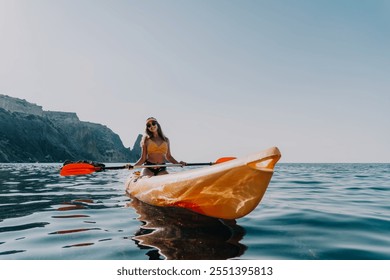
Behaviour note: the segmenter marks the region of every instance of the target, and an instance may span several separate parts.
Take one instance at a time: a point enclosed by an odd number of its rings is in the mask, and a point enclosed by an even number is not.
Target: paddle
[[[184,165],[180,164],[176,164],[154,165],[145,165],[135,166],[129,167],[128,165],[120,166],[106,167],[104,164],[91,162],[87,162],[83,161],[84,162],[73,162],[67,163],[66,161],[60,171],[60,175],[63,176],[86,175],[95,172],[106,170],[132,169],[136,168],[159,167],[180,167]],[[197,166],[212,165],[221,163],[235,159],[235,157],[223,157],[218,159],[214,162],[202,163],[187,163],[186,166]]]

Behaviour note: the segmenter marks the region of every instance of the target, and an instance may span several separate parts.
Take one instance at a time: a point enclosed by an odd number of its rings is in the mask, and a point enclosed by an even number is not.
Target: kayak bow
[[[228,161],[208,167],[184,171],[160,176],[146,177],[140,177],[134,173],[126,182],[126,190],[128,194],[146,203],[157,206],[170,207],[180,207],[185,208],[197,213],[212,217],[227,219],[235,219],[240,218],[248,214],[255,209],[260,202],[265,192],[272,177],[275,165],[281,157],[280,151],[275,146],[264,151],[245,157]]]

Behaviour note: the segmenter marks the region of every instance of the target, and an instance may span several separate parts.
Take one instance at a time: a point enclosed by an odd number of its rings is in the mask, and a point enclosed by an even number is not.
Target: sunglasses
[[[152,122],[147,123],[147,128],[149,128],[153,125],[154,126],[156,126],[157,122],[156,121],[152,121]]]

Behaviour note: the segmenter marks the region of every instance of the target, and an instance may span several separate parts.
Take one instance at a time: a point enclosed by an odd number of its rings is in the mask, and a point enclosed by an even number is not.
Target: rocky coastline
[[[140,147],[141,135],[137,135],[133,148],[125,148],[119,136],[106,126],[95,123],[80,121],[76,113],[68,112],[44,111],[41,106],[29,102],[25,100],[0,94],[0,162],[6,163],[13,162],[63,162],[67,160],[87,160],[103,162],[107,163],[112,162],[135,162],[138,158],[140,154]]]

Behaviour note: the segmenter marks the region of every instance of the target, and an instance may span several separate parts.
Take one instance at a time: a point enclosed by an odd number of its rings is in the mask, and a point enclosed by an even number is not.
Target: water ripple
[[[88,176],[60,177],[58,173],[61,164],[0,164],[0,259],[7,259],[390,259],[390,237],[388,233],[390,226],[390,164],[278,164],[269,187],[260,205],[249,215],[239,220],[230,222],[207,218],[178,210],[153,207],[125,196],[124,183],[128,174],[126,170],[97,173]]]

